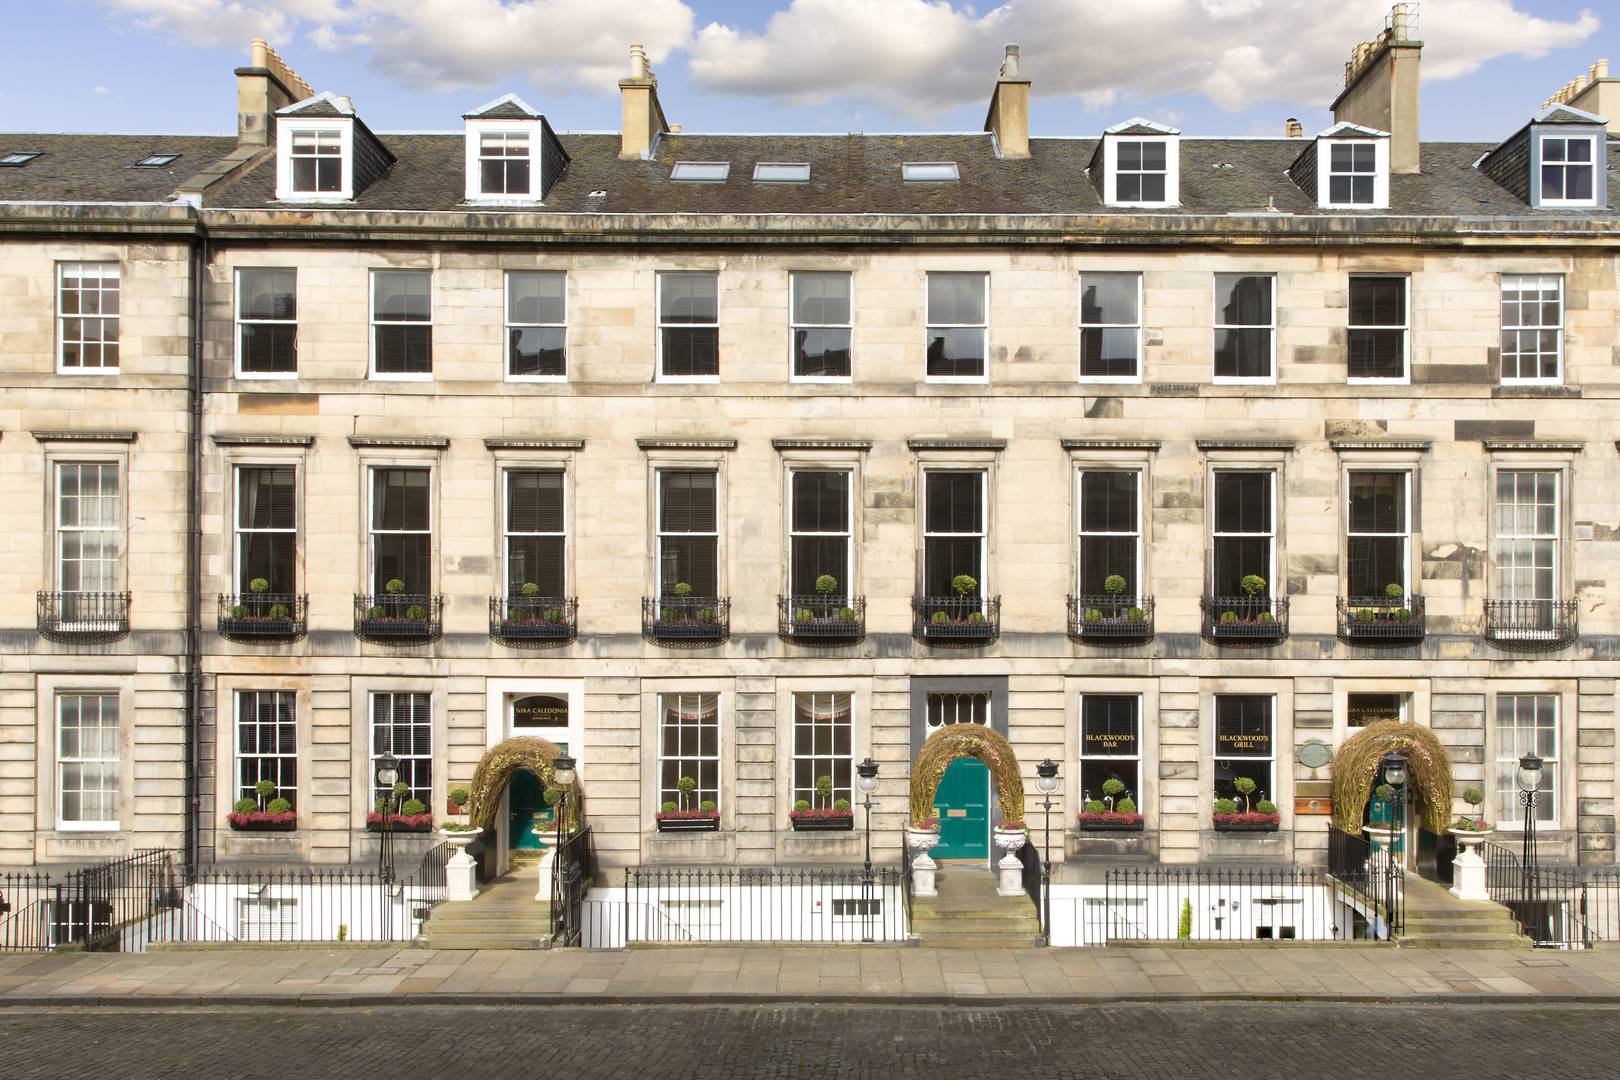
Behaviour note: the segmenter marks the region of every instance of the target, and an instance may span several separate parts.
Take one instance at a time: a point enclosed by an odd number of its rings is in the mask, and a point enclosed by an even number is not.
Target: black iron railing
[[[1530,650],[1547,650],[1561,648],[1575,641],[1578,635],[1578,602],[1571,600],[1485,600],[1484,634],[1487,639],[1502,646]]]
[[[833,597],[819,595],[778,596],[779,637],[801,644],[845,644],[865,637],[865,597]]]
[[[1076,944],[1093,945],[1178,940],[1239,942],[1289,940],[1327,941],[1387,935],[1387,925],[1370,899],[1346,891],[1320,869],[1295,867],[1238,868],[1160,867],[1109,869],[1104,875],[1102,896],[1073,899]]]
[[[1425,637],[1425,602],[1421,595],[1412,595],[1396,599],[1384,597],[1338,597],[1338,636],[1347,641],[1371,644],[1403,644],[1419,642]]]
[[[586,825],[567,837],[557,848],[553,859],[550,908],[551,924],[551,939],[553,946],[578,947],[583,943],[583,905],[595,873],[595,867],[590,826]]]
[[[438,639],[442,634],[443,596],[423,594],[387,593],[375,595],[354,594],[354,635],[364,641],[385,644],[414,644]]]
[[[1021,880],[1026,895],[1034,905],[1041,928],[1042,939],[1049,945],[1051,939],[1049,885],[1043,872],[1042,855],[1033,843],[1026,842],[1016,854],[1022,865]]]
[[[22,872],[0,874],[0,952],[40,950],[47,949],[58,943],[53,932],[53,923],[63,901],[57,884],[47,874]]]
[[[913,638],[930,645],[965,647],[981,646],[995,641],[999,636],[1000,597],[956,596],[913,596]]]
[[[1091,642],[1142,641],[1154,637],[1154,599],[1150,597],[1131,597],[1100,594],[1068,596],[1068,633],[1072,639]]]
[[[228,639],[241,642],[279,642],[299,639],[305,635],[307,596],[295,594],[248,593],[244,594],[219,594],[217,626],[220,635]]]
[[[1486,891],[1493,901],[1510,909],[1521,930],[1537,948],[1590,948],[1602,941],[1615,941],[1620,917],[1620,878],[1612,871],[1596,873],[1585,878],[1578,869],[1533,865],[1527,874],[1519,854],[1504,845],[1486,841],[1482,846],[1486,869]]]
[[[725,641],[729,636],[729,597],[661,596],[642,598],[642,634],[648,642],[671,648],[704,648]]]
[[[49,640],[68,643],[110,642],[127,636],[130,630],[129,614],[131,595],[127,592],[42,592],[37,593],[37,633]]]
[[[577,637],[577,599],[572,597],[513,596],[509,597],[491,597],[489,601],[489,631],[491,638],[506,644],[521,647],[542,647],[564,645]]]
[[[1287,637],[1289,605],[1288,597],[1250,597],[1204,596],[1202,601],[1204,637],[1219,642],[1262,644],[1279,641]]]
[[[1366,936],[1383,941],[1405,931],[1404,871],[1397,851],[1393,853],[1387,845],[1374,845],[1365,834],[1348,832],[1335,825],[1329,825],[1327,872],[1335,881],[1367,901],[1370,906],[1363,911],[1368,923]]]
[[[146,849],[124,858],[69,873],[61,889],[67,908],[52,915],[59,931],[65,927],[67,941],[82,943],[86,949],[96,950],[125,948],[122,938],[130,933],[137,944],[146,926],[155,918],[180,906],[182,899],[183,865],[179,863],[176,853],[167,849]]]
[[[626,870],[624,907],[615,921],[611,909],[600,912],[599,922],[612,925],[613,935],[623,942],[670,941],[818,943],[904,942],[908,925],[901,867],[873,867],[869,878],[861,866],[788,868],[768,867],[721,868],[637,867]],[[608,934],[588,929],[585,945],[613,943]]]

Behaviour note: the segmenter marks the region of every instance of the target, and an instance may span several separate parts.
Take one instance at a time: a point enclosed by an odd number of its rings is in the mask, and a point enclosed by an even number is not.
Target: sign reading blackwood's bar
[[[1269,732],[1229,730],[1216,730],[1215,757],[1265,757],[1271,754],[1271,736]]]
[[[1134,756],[1138,754],[1138,737],[1134,726],[1124,729],[1120,727],[1103,724],[1087,725],[1084,734],[1084,753],[1088,756]]]
[[[512,704],[512,722],[514,727],[565,726],[568,722],[568,700],[564,697],[545,695],[532,695],[514,700]]]

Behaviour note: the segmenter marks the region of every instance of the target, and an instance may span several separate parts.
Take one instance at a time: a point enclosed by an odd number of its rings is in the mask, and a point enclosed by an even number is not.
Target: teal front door
[[[548,846],[533,832],[536,823],[546,826],[553,822],[552,810],[544,803],[544,786],[536,774],[526,769],[520,769],[512,775],[509,785],[509,848],[515,850],[533,850]]]
[[[934,859],[987,861],[989,856],[990,822],[990,779],[988,767],[983,762],[973,758],[958,758],[948,766],[941,780],[935,796],[935,812],[940,822],[940,839],[931,854]]]

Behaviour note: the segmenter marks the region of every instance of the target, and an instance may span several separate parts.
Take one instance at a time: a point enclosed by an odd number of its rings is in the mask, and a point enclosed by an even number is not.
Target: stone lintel
[[[825,451],[870,451],[873,445],[871,440],[826,438],[774,438],[771,443],[776,450]]]
[[[210,439],[218,446],[299,446],[308,447],[314,443],[314,435],[254,435],[212,434]]]
[[[638,448],[644,451],[651,450],[676,451],[714,451],[718,450],[731,451],[737,449],[737,439],[719,438],[642,437],[636,440]]]
[[[1065,451],[1084,450],[1116,450],[1157,452],[1163,444],[1158,440],[1118,439],[1099,438],[1064,438],[1059,441]]]
[[[487,450],[579,451],[584,448],[584,438],[537,438],[533,439],[517,438],[488,438],[483,441]]]
[[[449,441],[447,437],[431,438],[413,438],[394,436],[349,436],[348,441],[352,447],[359,448],[433,449],[442,450],[448,447]]]
[[[1493,452],[1509,452],[1520,451],[1543,452],[1578,453],[1584,449],[1584,443],[1578,442],[1533,439],[1523,440],[1497,439],[1486,438],[1482,440],[1485,450]]]
[[[912,437],[907,439],[907,447],[913,451],[1003,451],[1007,444],[1006,439],[992,438],[950,438]]]
[[[63,441],[68,442],[118,442],[133,443],[138,435],[132,431],[78,431],[56,430],[35,430],[30,433],[39,442]]]
[[[1423,439],[1403,440],[1379,440],[1329,439],[1330,445],[1335,452],[1355,451],[1426,452],[1432,448],[1432,440]]]

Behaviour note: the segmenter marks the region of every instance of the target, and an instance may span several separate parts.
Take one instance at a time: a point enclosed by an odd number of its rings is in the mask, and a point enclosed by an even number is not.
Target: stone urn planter
[[[1488,901],[1490,897],[1486,887],[1486,864],[1478,849],[1492,833],[1492,828],[1474,829],[1451,827],[1448,831],[1458,841],[1459,850],[1453,861],[1453,884],[1449,891],[1459,899],[1474,901]]]
[[[1017,855],[1027,841],[1025,829],[1021,827],[996,827],[991,834],[994,848],[1002,853],[996,864],[998,883],[998,894],[1002,896],[1018,896],[1024,893],[1022,881],[1023,864]]]
[[[912,859],[912,891],[914,896],[930,897],[937,895],[936,880],[937,865],[928,854],[939,842],[939,830],[937,825],[925,829],[912,824],[905,829],[906,844]]]
[[[453,856],[446,862],[446,900],[454,902],[464,902],[473,900],[479,893],[476,881],[477,863],[467,851],[468,846],[482,834],[482,827],[473,827],[465,830],[439,829],[439,836],[454,848]]]

